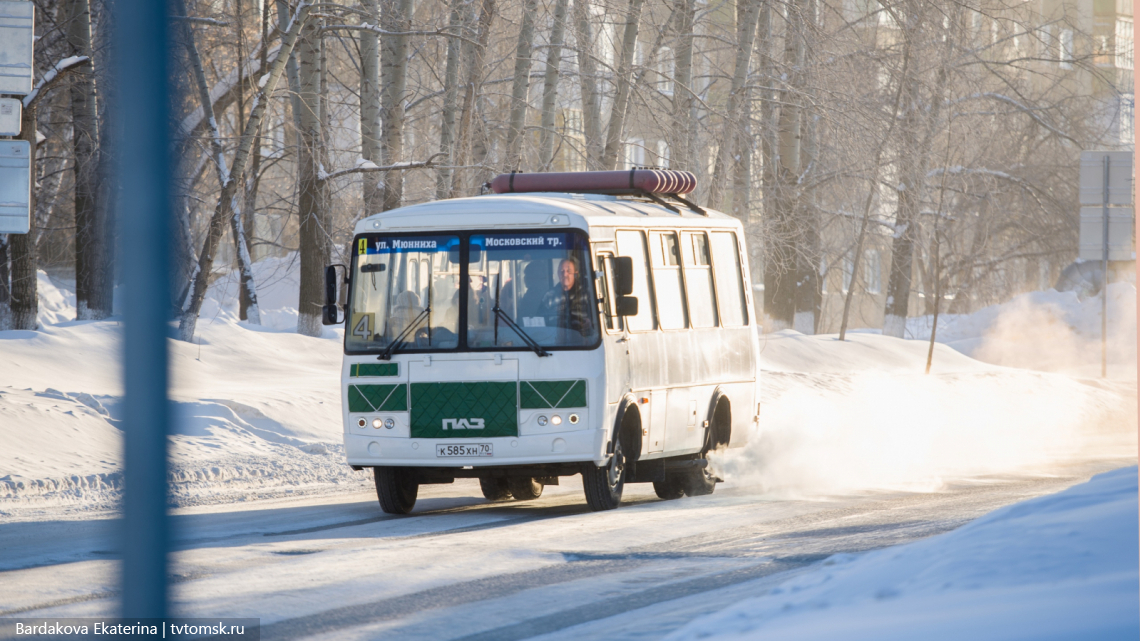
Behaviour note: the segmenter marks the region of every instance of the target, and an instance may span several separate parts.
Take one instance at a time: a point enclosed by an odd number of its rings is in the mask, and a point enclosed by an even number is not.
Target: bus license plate
[[[488,443],[477,443],[475,444],[459,444],[453,445],[437,444],[436,449],[436,453],[437,457],[489,457],[493,456],[492,444]]]

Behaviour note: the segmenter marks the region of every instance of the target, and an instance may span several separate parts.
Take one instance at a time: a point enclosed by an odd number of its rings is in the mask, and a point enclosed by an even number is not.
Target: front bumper
[[[349,465],[365,467],[381,466],[434,467],[482,467],[590,461],[601,467],[609,459],[606,453],[608,436],[607,430],[596,429],[534,435],[493,438],[448,438],[444,439],[389,437],[367,434],[345,434],[346,457]],[[469,443],[492,443],[493,457],[436,457],[436,444],[457,445]]]

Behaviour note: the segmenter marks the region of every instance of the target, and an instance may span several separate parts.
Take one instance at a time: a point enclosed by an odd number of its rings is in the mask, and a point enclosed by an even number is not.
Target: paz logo
[[[460,430],[475,429],[479,430],[484,429],[484,418],[474,418],[468,419],[462,418],[456,419],[452,418],[442,419],[442,430]]]

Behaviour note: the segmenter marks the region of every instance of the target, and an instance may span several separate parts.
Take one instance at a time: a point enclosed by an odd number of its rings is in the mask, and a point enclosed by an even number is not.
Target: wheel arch
[[[732,434],[732,403],[724,389],[718,386],[713,392],[708,408],[705,444],[710,451],[730,445]]]
[[[636,397],[632,394],[626,394],[620,402],[615,417],[611,439],[606,454],[612,454],[614,440],[618,438],[624,438],[623,443],[627,458],[636,461],[640,456],[642,445],[642,428],[643,424],[640,411]]]

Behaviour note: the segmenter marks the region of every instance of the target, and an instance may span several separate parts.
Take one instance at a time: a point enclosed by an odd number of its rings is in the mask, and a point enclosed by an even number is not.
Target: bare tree
[[[556,106],[562,51],[564,40],[566,15],[568,7],[568,0],[554,0],[551,32],[545,68],[541,109],[541,125],[539,149],[539,165],[542,170],[548,170],[554,161],[554,144],[556,120]]]
[[[385,165],[391,165],[403,160],[404,152],[405,103],[407,86],[408,49],[410,25],[414,5],[413,0],[381,0],[381,19],[384,29],[393,33],[384,39],[381,55],[381,88],[382,155]],[[389,210],[400,206],[403,199],[403,172],[390,172],[385,174],[384,185],[383,210]]]
[[[509,122],[506,165],[513,169],[519,169],[521,161],[527,111],[529,104],[530,69],[532,65],[532,56],[534,32],[534,19],[537,7],[537,0],[524,0],[516,49]]]
[[[237,194],[254,139],[251,133],[258,129],[270,96],[274,92],[302,28],[306,24],[311,5],[300,3],[283,39],[280,51],[254,101],[254,106],[243,128],[243,132],[228,180],[222,186],[199,258],[197,269],[186,306],[181,315],[179,326],[179,339],[190,342],[195,332],[197,319],[207,290],[209,277],[216,251],[227,222],[233,218]]]
[[[606,141],[601,164],[604,169],[615,169],[623,147],[623,134],[631,87],[632,67],[644,0],[630,0],[617,69],[615,75],[615,95],[606,134]]]

